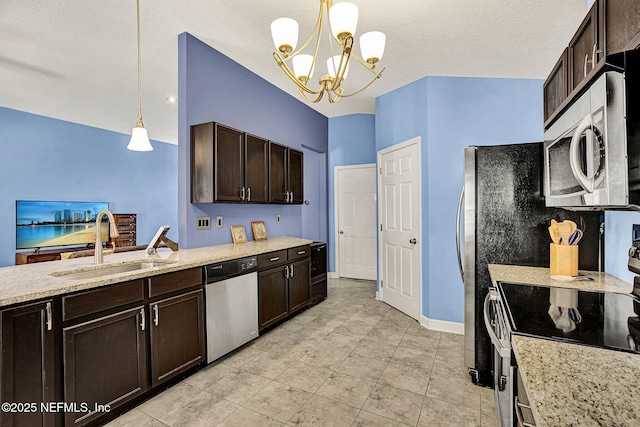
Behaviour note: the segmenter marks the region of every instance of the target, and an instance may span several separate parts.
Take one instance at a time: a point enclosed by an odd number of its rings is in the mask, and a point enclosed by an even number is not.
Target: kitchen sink
[[[156,261],[139,261],[125,264],[111,265],[102,265],[89,269],[78,269],[51,273],[52,276],[61,277],[67,279],[84,279],[97,278],[122,273],[169,265],[172,262]]]

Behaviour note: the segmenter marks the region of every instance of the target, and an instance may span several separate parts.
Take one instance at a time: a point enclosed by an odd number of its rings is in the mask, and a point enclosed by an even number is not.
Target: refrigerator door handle
[[[460,225],[462,210],[464,204],[465,188],[464,184],[463,184],[460,195],[456,219],[456,246],[458,263],[460,275],[463,282],[464,282],[464,270],[462,262],[461,252],[460,229]]]

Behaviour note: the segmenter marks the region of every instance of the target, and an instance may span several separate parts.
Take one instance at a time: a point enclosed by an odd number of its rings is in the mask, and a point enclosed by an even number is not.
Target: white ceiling
[[[381,65],[387,66],[382,78],[358,96],[331,105],[324,99],[311,107],[328,117],[357,113],[374,113],[375,97],[428,75],[545,79],[587,11],[588,0],[350,0],[360,8],[358,34],[377,29],[387,34],[387,46]],[[136,0],[65,0],[0,0],[0,106],[11,108],[129,134],[136,121]],[[165,98],[177,95],[177,35],[188,32],[280,88],[298,97],[293,85],[276,65],[272,57],[273,47],[270,34],[270,22],[278,17],[289,16],[300,22],[300,44],[312,30],[320,4],[317,0],[141,0],[142,76],[142,106],[144,122],[152,139],[177,143],[177,105],[169,103]],[[352,64],[347,82],[359,82],[358,76]]]

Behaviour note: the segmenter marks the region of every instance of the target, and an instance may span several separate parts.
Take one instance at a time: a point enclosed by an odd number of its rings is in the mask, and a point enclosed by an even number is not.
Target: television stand
[[[34,252],[24,252],[16,253],[16,265],[28,264],[49,261],[60,260],[62,259],[61,254],[63,253],[87,250],[87,247],[78,247],[74,248],[68,248],[52,250],[37,250]]]

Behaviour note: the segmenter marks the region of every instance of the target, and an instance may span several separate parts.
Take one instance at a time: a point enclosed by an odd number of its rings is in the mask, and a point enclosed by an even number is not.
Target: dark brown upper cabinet
[[[269,203],[294,203],[301,204],[303,201],[303,153],[276,143],[270,141],[269,146]]]
[[[599,2],[595,2],[570,42],[568,48],[568,53],[570,86],[571,90],[575,89],[591,72],[595,67],[601,52],[598,47],[600,43],[598,43],[599,30],[598,13]]]
[[[191,127],[191,203],[234,202],[241,202],[264,203],[268,202],[268,141],[216,123],[207,123]]]
[[[562,55],[555,65],[552,71],[543,85],[544,99],[544,120],[546,121],[549,117],[560,105],[564,101],[568,95],[568,68],[567,64],[568,58],[568,49],[565,49]]]

